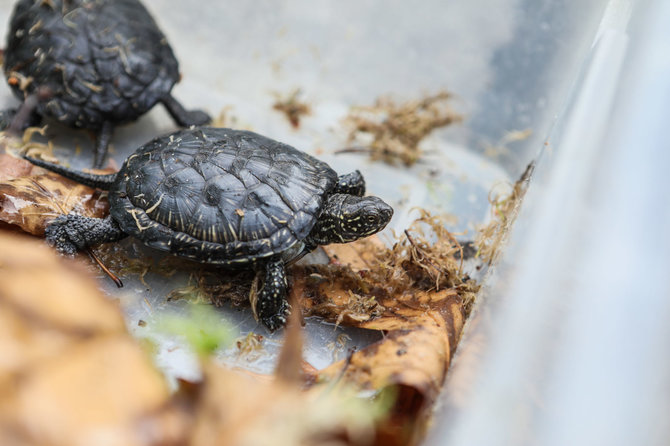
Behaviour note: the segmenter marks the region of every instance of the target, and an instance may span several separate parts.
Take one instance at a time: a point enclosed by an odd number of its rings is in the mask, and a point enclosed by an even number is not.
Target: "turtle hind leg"
[[[105,121],[96,135],[96,142],[94,150],[94,159],[93,168],[101,169],[106,159],[109,146],[115,126],[110,121]]]
[[[117,223],[109,217],[103,219],[86,217],[74,214],[67,214],[59,217],[49,224],[46,229],[45,236],[48,242],[55,247],[59,252],[72,255],[91,246],[119,240],[127,236],[119,227]]]
[[[361,197],[365,195],[366,185],[365,181],[360,171],[356,170],[356,171],[343,175],[339,176],[337,184],[333,193],[347,194]]]
[[[0,113],[0,130],[6,130],[16,135],[20,135],[23,131],[29,127],[41,125],[42,116],[37,111],[38,103],[49,100],[53,95],[51,89],[47,87],[40,87],[26,97],[18,109],[10,109]]]
[[[287,300],[287,296],[288,286],[284,262],[281,258],[274,258],[265,264],[265,275],[262,287],[258,295],[256,306],[256,313],[261,321],[270,331],[274,331],[279,328],[285,325],[290,310],[290,306]]]
[[[171,116],[178,125],[182,127],[198,126],[207,124],[207,123],[211,122],[211,118],[206,112],[199,110],[186,110],[180,102],[176,100],[173,96],[168,94],[161,101]]]
[[[14,134],[19,135],[26,129],[29,127],[39,126],[41,124],[42,118],[36,111],[24,110],[23,105],[17,109],[9,109],[0,111],[0,130],[8,130]]]

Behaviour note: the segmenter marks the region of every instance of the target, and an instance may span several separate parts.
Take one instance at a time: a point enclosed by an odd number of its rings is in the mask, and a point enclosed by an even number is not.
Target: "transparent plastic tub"
[[[305,0],[246,2],[201,1],[196,4],[170,0],[146,0],[146,4],[169,39],[180,62],[183,79],[172,92],[188,107],[204,108],[215,116],[225,109],[235,126],[250,129],[319,156],[341,173],[360,168],[366,178],[369,191],[392,204],[397,212],[383,237],[408,227],[414,206],[459,217],[452,229],[473,237],[475,228],[489,217],[489,192],[497,183],[513,183],[532,160],[539,160],[539,185],[531,184],[529,196],[536,187],[533,209],[546,198],[546,209],[536,212],[560,221],[562,214],[552,206],[571,207],[572,203],[561,201],[570,190],[570,163],[564,161],[563,148],[585,144],[573,153],[581,183],[573,184],[576,193],[588,188],[588,170],[602,156],[589,146],[601,144],[618,82],[618,74],[627,59],[625,31],[630,17],[662,2],[550,0],[402,1],[338,1],[312,2]],[[505,397],[489,406],[466,376],[483,364],[493,368],[506,352],[516,350],[511,340],[496,353],[478,354],[481,341],[487,344],[499,313],[522,314],[523,308],[510,309],[515,299],[505,299],[501,284],[522,280],[512,274],[515,265],[541,264],[549,254],[540,250],[522,258],[523,234],[541,224],[533,217],[523,217],[498,275],[484,277],[486,289],[476,308],[474,326],[469,325],[447,385],[441,422],[428,441],[436,445],[451,437],[454,444],[515,444],[513,435],[489,418],[504,410]],[[371,105],[378,97],[389,96],[397,100],[413,99],[446,89],[454,94],[453,108],[465,116],[464,122],[433,133],[421,145],[428,153],[424,161],[411,168],[389,166],[356,154],[334,155],[335,150],[348,146],[343,119],[353,105]],[[126,286],[118,291],[110,281],[101,282],[110,295],[119,299],[127,315],[128,326],[139,338],[149,335],[137,324],[167,310],[184,309],[184,302],[165,302],[167,292],[186,283],[186,276],[169,280],[148,274],[149,290],[134,277],[124,278]],[[348,346],[363,346],[377,337],[363,330],[343,329],[309,319],[305,359],[319,369],[342,357]],[[144,141],[176,129],[166,112],[158,106],[139,121],[117,129],[113,139],[113,157],[118,165]],[[266,335],[265,355],[253,362],[241,361],[232,351],[221,352],[219,360],[265,373],[273,368],[282,333],[269,334],[253,320],[250,309],[221,308],[221,318],[232,321],[242,335],[252,331]],[[159,343],[157,362],[170,377],[197,378],[197,361],[177,340],[149,334]],[[52,125],[50,131],[57,142],[57,155],[81,168],[91,165],[89,136]],[[277,94],[286,95],[298,87],[313,110],[296,131],[273,106]],[[514,131],[529,131],[527,138],[506,143],[504,149],[492,154],[486,147],[497,146]],[[476,422],[499,427],[500,437],[474,436]],[[543,347],[519,344],[529,360],[542,357]],[[344,330],[350,338],[347,346],[334,354],[331,344]],[[5,28],[13,1],[1,0],[0,25]],[[15,104],[5,84],[0,87],[0,103]],[[562,181],[553,196],[547,182],[562,172]],[[74,157],[73,141],[83,146],[82,156]],[[597,104],[602,99],[600,107],[580,109],[573,104]],[[488,368],[482,374],[484,383],[494,375]],[[532,242],[536,248],[547,241],[539,237]],[[592,133],[587,130],[591,119],[596,120]],[[644,17],[635,25],[644,30]],[[470,407],[459,397],[474,401]],[[575,122],[585,126],[574,131]],[[524,386],[515,379],[510,385]],[[558,231],[557,238],[569,236]]]

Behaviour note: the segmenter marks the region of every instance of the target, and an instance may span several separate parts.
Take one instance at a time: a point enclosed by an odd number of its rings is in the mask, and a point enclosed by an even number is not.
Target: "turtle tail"
[[[56,164],[23,155],[22,158],[37,166],[41,167],[61,175],[67,178],[87,186],[104,190],[110,190],[117,177],[117,173],[103,175],[99,175],[78,171]]]

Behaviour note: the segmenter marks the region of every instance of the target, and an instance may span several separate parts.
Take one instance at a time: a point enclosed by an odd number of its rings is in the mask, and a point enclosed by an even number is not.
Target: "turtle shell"
[[[141,147],[126,160],[110,193],[111,214],[123,231],[140,239],[150,246],[202,262],[224,264],[246,262],[291,250],[309,234],[319,215],[325,199],[337,182],[337,174],[327,164],[289,146],[249,131],[205,127],[182,130],[156,139]]]
[[[178,63],[169,44],[144,6],[136,0],[19,0],[16,5],[11,18],[5,54],[4,71],[15,95],[21,99],[39,87],[49,87],[51,98],[38,104],[36,113],[53,118],[71,127],[98,129],[106,121],[121,123],[134,120],[154,106],[156,102],[168,93],[179,78]]]

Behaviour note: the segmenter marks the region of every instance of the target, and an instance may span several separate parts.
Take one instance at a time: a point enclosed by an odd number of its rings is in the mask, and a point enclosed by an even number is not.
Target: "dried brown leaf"
[[[46,172],[41,169],[33,169],[31,164],[24,160],[12,160],[12,162],[0,164],[0,177],[5,177],[0,183],[0,221],[17,226],[28,233],[41,236],[49,222],[60,215],[72,212],[91,217],[104,217],[108,212],[108,205],[106,193],[87,187],[54,173]],[[2,162],[9,160],[10,155],[4,154]]]
[[[338,391],[327,385],[316,385],[305,391],[282,380],[270,380],[247,373],[219,368],[207,362],[204,366],[204,381],[199,387],[193,432],[189,444],[196,446],[220,445],[224,438],[227,445],[264,445],[268,444],[287,445],[372,445],[375,437],[375,421],[384,415],[382,411],[374,404],[356,397],[352,392]]]
[[[30,174],[34,170],[40,169],[22,159],[6,153],[0,153],[0,183],[8,180],[26,176]]]
[[[117,306],[101,294],[94,281],[87,277],[84,265],[74,261],[64,261],[43,244],[20,235],[0,231],[0,350],[4,353],[0,365],[0,438],[11,443],[43,445],[86,445],[96,443],[103,431],[107,444],[141,445],[156,444],[164,440],[168,432],[183,437],[183,432],[177,434],[168,424],[149,433],[142,425],[155,414],[167,414],[164,408],[170,399],[167,384],[137,343],[127,334],[122,316]]]

